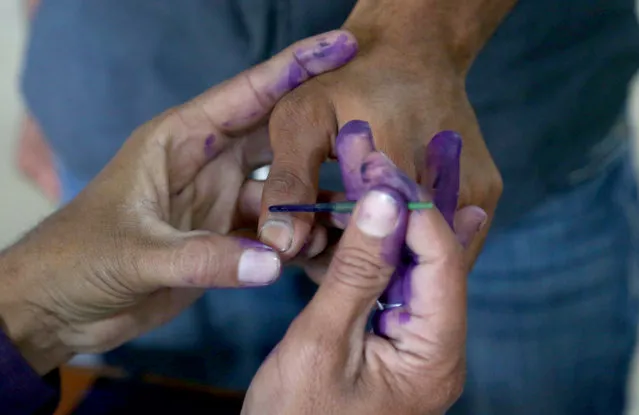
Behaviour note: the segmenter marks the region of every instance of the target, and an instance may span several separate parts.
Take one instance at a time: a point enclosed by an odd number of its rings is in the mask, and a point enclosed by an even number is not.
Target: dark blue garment
[[[60,383],[59,372],[56,370],[43,378],[38,375],[29,365],[4,333],[0,329],[0,412],[4,415],[36,415],[40,414],[45,415],[52,414],[57,406],[60,398]]]

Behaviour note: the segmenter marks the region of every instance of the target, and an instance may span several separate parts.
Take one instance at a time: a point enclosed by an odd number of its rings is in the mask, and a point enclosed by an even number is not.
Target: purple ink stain
[[[371,128],[367,122],[358,120],[354,120],[345,124],[340,130],[336,138],[335,145],[335,150],[340,169],[342,181],[344,185],[346,199],[353,201],[359,200],[363,195],[365,188],[360,171],[361,166],[366,157],[375,150]],[[344,229],[348,223],[350,218],[350,214],[333,213],[332,217],[335,222],[343,225]]]
[[[348,200],[359,200],[365,192],[377,187],[403,202],[420,200],[420,186],[403,173],[383,153],[375,152],[373,137],[369,124],[363,121],[355,120],[344,125],[337,136],[335,146],[346,194]],[[426,149],[426,161],[427,177],[430,181],[425,188],[427,195],[435,194],[434,202],[451,226],[457,206],[459,189],[461,142],[459,135],[450,131],[445,131],[436,135]],[[406,245],[405,240],[408,212],[404,209],[402,222],[394,234],[384,240],[383,254],[390,265],[395,265],[396,269],[379,301],[385,304],[404,305],[412,296],[412,272],[417,263],[416,255]],[[377,311],[372,318],[374,332],[383,335],[389,311]],[[400,325],[410,321],[410,312],[402,312],[399,316]]]
[[[387,325],[388,327],[387,321],[389,313],[388,311],[377,310],[373,314],[371,321],[372,328],[375,335],[382,337],[387,337]]]
[[[363,194],[365,188],[362,177],[361,168],[368,155],[375,151],[372,133],[371,129],[368,123],[364,121],[355,120],[347,123],[341,128],[336,138],[335,144],[337,159],[338,159],[347,200],[355,201],[359,199]]]
[[[361,174],[362,180],[365,186],[384,185],[397,190],[406,198],[406,201],[418,201],[420,196],[419,186],[394,165],[382,152],[374,152],[369,155],[361,166]]]
[[[325,72],[327,70],[336,68],[343,65],[352,59],[357,52],[358,48],[357,44],[353,38],[344,33],[340,33],[334,40],[328,40],[325,38],[320,38],[316,39],[316,43],[310,48],[298,49],[295,53],[296,60],[299,65],[304,68],[307,73],[312,76]]]
[[[204,147],[204,151],[207,158],[210,159],[214,158],[217,154],[217,152],[214,147],[215,142],[217,138],[213,135],[209,135],[205,140]]]
[[[398,317],[398,321],[400,325],[406,324],[410,321],[410,317],[411,317],[410,313],[406,312],[400,312]]]
[[[278,97],[300,85],[311,77],[337,68],[347,63],[356,55],[358,48],[356,41],[345,33],[341,33],[334,39],[319,38],[313,46],[299,49],[294,52],[294,60],[287,68],[282,80],[275,85],[273,94]]]
[[[406,275],[409,269],[415,262],[414,255],[407,246],[405,241],[409,214],[406,208],[406,202],[419,200],[420,191],[419,186],[402,172],[382,153],[376,152],[367,156],[361,167],[361,174],[364,185],[369,188],[383,187],[393,189],[394,197],[402,203],[401,222],[395,232],[384,240],[383,253],[385,260],[396,268],[385,291],[379,299],[383,304],[404,305],[410,296],[410,290],[406,290]]]
[[[248,238],[236,238],[241,248],[246,249],[260,250],[264,251],[268,251],[275,252],[272,248],[256,240]]]
[[[425,165],[427,173],[427,178],[430,182],[424,190],[434,195],[433,201],[452,229],[455,212],[457,208],[460,183],[460,161],[462,141],[459,135],[450,131],[445,131],[436,135],[426,148]],[[414,253],[403,243],[400,263],[397,267],[386,290],[380,298],[381,302],[385,304],[405,304],[412,296],[413,269],[417,266],[417,259]],[[410,319],[410,313],[404,311],[399,317],[399,324],[406,324]],[[383,177],[388,174],[377,173],[377,176]],[[383,317],[376,321],[384,321]],[[377,166],[380,171],[385,170]]]
[[[458,203],[460,184],[460,159],[462,147],[462,140],[459,134],[452,131],[443,131],[434,136],[431,141],[425,149],[426,191],[433,195],[433,201],[444,217],[447,222],[452,228],[455,214]]]

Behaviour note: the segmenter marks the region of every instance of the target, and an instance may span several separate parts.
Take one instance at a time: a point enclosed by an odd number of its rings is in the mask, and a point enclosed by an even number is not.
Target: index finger
[[[243,72],[235,77],[212,88],[185,104],[174,112],[178,121],[171,124],[170,144],[171,186],[172,190],[178,190],[191,181],[195,176],[208,162],[225,148],[229,138],[255,129],[270,112],[281,97],[310,78],[344,65],[356,54],[357,46],[354,37],[347,31],[333,31],[325,34],[299,41],[265,62]]]

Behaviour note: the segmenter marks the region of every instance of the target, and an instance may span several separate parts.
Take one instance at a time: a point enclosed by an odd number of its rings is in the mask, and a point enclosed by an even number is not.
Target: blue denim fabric
[[[635,179],[627,156],[608,165],[605,173],[565,194],[551,198],[524,217],[513,227],[492,232],[469,280],[468,379],[463,397],[449,414],[586,415],[623,414],[626,382],[635,342],[636,318],[639,211]]]

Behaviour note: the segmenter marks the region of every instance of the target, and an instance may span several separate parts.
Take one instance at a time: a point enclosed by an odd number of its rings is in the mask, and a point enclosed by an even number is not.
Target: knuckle
[[[289,93],[280,100],[275,107],[271,116],[270,127],[280,131],[292,131],[296,124],[295,120],[300,117],[305,118],[311,113],[311,109],[300,93],[300,89],[298,89]]]
[[[449,408],[459,399],[463,392],[465,380],[465,371],[460,369],[455,371],[445,378],[437,380],[438,385],[434,385],[434,392],[430,397],[429,404],[433,410],[445,411]]]
[[[336,252],[333,258],[330,270],[331,276],[343,284],[357,289],[376,288],[386,283],[388,278],[392,272],[392,268],[387,265],[373,254],[365,250],[358,247],[344,247]]]
[[[211,244],[206,243],[199,239],[188,241],[188,242],[174,252],[171,264],[173,277],[178,281],[182,281],[187,284],[202,287],[215,286],[220,269],[219,253],[214,250]]]
[[[325,130],[328,135],[335,127],[334,109],[322,87],[318,87],[317,80],[311,80],[286,95],[277,102],[270,119],[271,142],[276,152],[280,146],[284,148],[295,144],[298,140],[296,133],[311,128],[315,130]]]
[[[503,183],[503,179],[498,169],[494,166],[494,171],[490,178],[487,188],[487,193],[489,200],[494,201],[498,200],[502,194],[504,185]]]
[[[284,197],[290,199],[291,195],[298,195],[306,193],[313,186],[306,180],[305,180],[294,170],[296,167],[290,163],[284,163],[279,165],[278,169],[274,171],[272,170],[267,182],[269,192],[276,195],[276,198]]]

